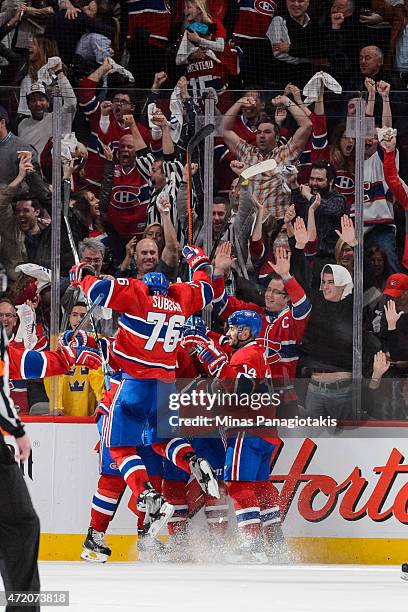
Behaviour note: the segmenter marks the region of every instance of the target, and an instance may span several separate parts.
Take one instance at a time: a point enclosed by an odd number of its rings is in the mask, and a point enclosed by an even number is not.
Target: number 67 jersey
[[[193,274],[193,282],[177,283],[170,286],[166,296],[149,294],[149,289],[142,281],[135,279],[97,279],[88,275],[81,281],[81,287],[92,303],[102,293],[103,298],[99,305],[121,312],[117,336],[110,348],[116,365],[128,374],[136,378],[157,379],[168,379],[173,380],[175,376],[177,347],[184,322],[190,316],[211,302],[213,298],[213,289],[208,277],[203,271],[198,271]]]

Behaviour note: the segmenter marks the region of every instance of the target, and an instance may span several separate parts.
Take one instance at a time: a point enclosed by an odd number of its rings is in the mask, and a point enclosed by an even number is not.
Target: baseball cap
[[[8,122],[9,120],[9,116],[7,111],[4,107],[0,105],[0,120],[3,119],[7,120],[5,121]]]
[[[401,297],[402,293],[408,290],[408,275],[401,273],[397,273],[389,276],[386,282],[386,284],[383,294],[396,298]]]
[[[26,94],[26,98],[28,99],[30,95],[34,94],[39,93],[46,97],[47,100],[49,100],[49,96],[43,83],[37,82],[33,82],[31,86],[30,91]]]

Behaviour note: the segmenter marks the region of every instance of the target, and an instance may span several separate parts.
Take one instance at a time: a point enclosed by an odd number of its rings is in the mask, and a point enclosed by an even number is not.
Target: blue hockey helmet
[[[195,335],[206,336],[207,332],[207,328],[205,322],[200,316],[196,315],[191,315],[185,322],[182,329],[182,336],[189,335],[192,330],[194,330]]]
[[[160,272],[148,272],[143,276],[141,280],[146,284],[149,289],[149,293],[158,293],[162,295],[167,295],[169,286],[169,284],[164,274]]]
[[[228,317],[228,325],[232,326],[237,326],[239,333],[242,333],[243,329],[247,327],[251,330],[251,334],[253,337],[257,337],[261,331],[262,325],[262,319],[255,311],[251,310],[241,310],[235,312]]]

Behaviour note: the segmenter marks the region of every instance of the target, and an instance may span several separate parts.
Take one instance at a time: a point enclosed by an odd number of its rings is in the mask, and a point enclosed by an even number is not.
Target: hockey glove
[[[82,346],[87,346],[88,342],[88,334],[84,330],[81,329],[77,330],[67,330],[60,336],[58,341],[61,346],[66,346],[70,345],[71,347],[75,349]]]
[[[73,266],[70,270],[70,281],[72,286],[78,286],[86,275],[96,276],[95,269],[91,264],[84,262]]]
[[[70,369],[72,366],[82,366],[87,367],[90,369],[99,369],[102,365],[102,359],[96,350],[86,347],[73,348],[70,346],[60,346],[60,350]]]
[[[201,342],[196,345],[196,353],[199,360],[203,365],[210,376],[218,376],[226,363],[228,363],[228,359],[226,355],[215,347],[215,345],[211,342],[203,343]]]
[[[187,349],[196,348],[196,344],[204,341],[207,344],[210,340],[207,335],[206,330],[202,324],[192,326],[188,327],[182,334],[183,347]]]
[[[211,265],[208,257],[201,248],[194,245],[190,245],[183,247],[182,252],[185,259],[188,265],[193,272]]]

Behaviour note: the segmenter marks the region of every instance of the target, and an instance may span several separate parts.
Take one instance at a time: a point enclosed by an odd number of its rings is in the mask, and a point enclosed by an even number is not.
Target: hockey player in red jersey
[[[277,249],[275,258],[276,262],[272,266],[274,273],[270,275],[270,279],[265,295],[265,309],[253,303],[246,303],[232,296],[228,296],[225,290],[223,274],[225,269],[231,266],[231,247],[230,243],[224,243],[220,247],[215,260],[213,283],[214,291],[214,311],[223,322],[236,310],[247,309],[253,310],[261,316],[262,324],[260,335],[264,340],[268,361],[270,365],[275,389],[279,389],[291,392],[296,374],[296,366],[299,358],[298,347],[303,338],[311,311],[311,304],[302,287],[290,273],[290,253],[281,248]]]
[[[275,555],[275,544],[282,539],[278,501],[278,491],[270,481],[270,463],[276,440],[276,435],[273,429],[270,437],[258,436],[254,430],[227,434],[228,438],[224,476],[235,510],[240,538],[239,548],[231,557],[231,561],[266,562]],[[258,337],[262,327],[262,319],[255,311],[247,310],[234,312],[228,319],[229,328],[227,333],[230,344],[234,351],[230,359],[211,342],[198,336],[189,340],[195,345],[198,358],[206,369],[209,375],[218,379],[227,392],[232,392],[249,397],[253,392],[269,394],[271,371],[265,356],[265,349]],[[275,417],[275,408],[271,404],[270,418]]]
[[[154,450],[197,478],[206,492],[218,497],[218,487],[208,462],[197,457],[191,446],[181,438],[159,441],[157,415],[168,409],[169,396],[174,390],[177,345],[185,319],[211,302],[213,295],[212,287],[207,274],[200,269],[209,266],[209,260],[198,247],[185,247],[183,251],[188,264],[193,271],[193,282],[169,285],[162,273],[149,273],[144,276],[144,282],[136,279],[120,279],[112,280],[95,278],[93,268],[85,263],[74,266],[71,271],[72,285],[80,286],[91,302],[101,294],[105,297],[99,305],[112,308],[121,312],[118,334],[111,348],[112,355],[123,372],[121,386],[111,410],[107,436],[107,445],[123,477],[135,496],[146,505],[146,531],[154,537],[173,514],[174,509],[151,485],[144,465],[137,451],[137,446],[151,443]],[[149,431],[146,442],[146,423]]]
[[[207,520],[210,547],[214,550],[219,549],[220,538],[225,535],[228,527],[228,509],[225,483],[223,481],[223,469],[225,458],[225,448],[216,430],[207,437],[195,437],[191,439],[191,444],[197,453],[209,461],[216,475],[218,482],[220,498],[216,499],[199,489],[198,483],[194,480],[189,479],[187,474],[167,461],[164,466],[162,494],[175,506],[175,512],[168,524],[168,528],[170,537],[169,544],[176,560],[190,560],[190,551],[186,549],[186,541],[188,517],[194,515],[202,506]],[[199,336],[210,337],[219,348],[228,344],[228,338],[207,330],[205,323],[199,316],[194,315],[187,320],[182,332],[182,339],[177,350],[177,387],[180,393],[190,392],[193,388],[198,391],[202,388],[203,392],[208,392],[208,378],[205,370],[195,355],[195,350],[188,338]],[[183,346],[186,339],[187,349]]]
[[[99,454],[99,476],[96,489],[92,500],[90,524],[81,555],[81,559],[92,562],[105,563],[111,554],[111,549],[106,545],[105,536],[111,521],[114,517],[126,487],[126,483],[115,462],[112,458],[109,449],[106,445],[106,437],[108,429],[110,408],[119,388],[121,381],[121,375],[120,370],[110,378],[110,389],[106,391],[104,396],[98,406],[95,416],[100,437],[96,450]],[[161,492],[163,467],[161,457],[148,446],[139,447],[138,451],[146,467],[150,481],[156,490]],[[140,559],[146,548],[151,548],[144,537],[144,531],[143,524],[145,516],[131,500],[128,507],[136,514],[138,526],[138,550]],[[158,541],[153,550],[157,558],[165,557],[166,547]]]

